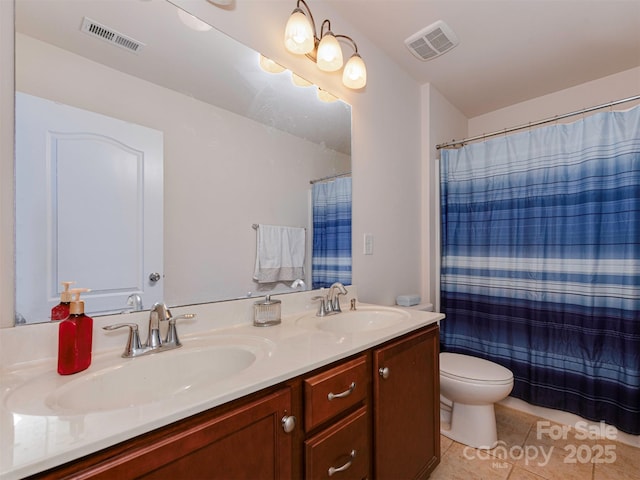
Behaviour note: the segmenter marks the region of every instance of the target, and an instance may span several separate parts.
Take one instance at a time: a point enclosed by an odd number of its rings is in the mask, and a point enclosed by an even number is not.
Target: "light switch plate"
[[[364,255],[373,255],[373,241],[374,239],[373,234],[369,233],[365,233],[364,236]]]

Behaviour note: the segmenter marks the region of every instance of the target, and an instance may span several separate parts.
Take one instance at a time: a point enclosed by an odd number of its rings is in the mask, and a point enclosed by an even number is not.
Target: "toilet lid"
[[[502,383],[513,381],[513,374],[509,369],[490,361],[476,357],[460,354],[445,352],[440,353],[440,373],[449,377],[478,382]]]

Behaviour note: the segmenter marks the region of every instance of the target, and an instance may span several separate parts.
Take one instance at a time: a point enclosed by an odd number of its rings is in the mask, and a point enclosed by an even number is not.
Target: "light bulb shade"
[[[315,46],[315,33],[311,24],[306,16],[301,9],[296,8],[293,12],[288,21],[285,30],[285,35],[284,40],[285,46],[290,53],[301,54],[306,54],[312,52]]]
[[[362,59],[358,53],[354,53],[345,66],[343,73],[343,84],[347,87],[353,89],[358,89],[363,88],[366,84],[367,78],[366,67]]]
[[[338,100],[338,97],[337,97],[330,93],[325,90],[318,88],[317,93],[318,99],[324,102],[330,103],[334,102]]]
[[[309,81],[292,72],[291,75],[292,83],[297,86],[302,87],[307,87],[312,85],[312,82]]]
[[[284,67],[270,59],[260,54],[259,60],[259,64],[261,68],[265,71],[269,73],[280,73],[284,71],[286,67]]]
[[[343,57],[341,48],[336,38],[330,30],[321,39],[318,47],[317,56],[317,65],[320,70],[330,72],[339,70],[343,64]]]

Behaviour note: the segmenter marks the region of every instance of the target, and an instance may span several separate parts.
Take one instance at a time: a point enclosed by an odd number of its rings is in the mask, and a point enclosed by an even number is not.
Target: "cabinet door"
[[[416,334],[412,335],[374,351],[373,359],[374,371],[373,395],[374,407],[374,477],[380,480],[426,478],[439,462],[440,450],[439,391],[439,361],[438,329],[435,325]]]
[[[232,411],[221,417],[177,436],[165,445],[161,446],[155,454],[161,458],[174,455],[176,451],[184,451],[183,455],[139,478],[150,480],[183,479],[242,479],[253,480],[257,478],[266,479],[291,479],[292,457],[292,435],[284,432],[281,420],[291,409],[290,391],[286,390],[266,397]]]
[[[183,421],[117,447],[118,454],[97,454],[101,461],[92,461],[92,457],[86,457],[76,468],[72,466],[48,472],[35,478],[85,478],[110,480],[117,479],[259,479],[292,479],[294,434],[284,432],[281,421],[284,415],[290,415],[292,402],[291,388],[285,388],[219,414],[206,413]]]

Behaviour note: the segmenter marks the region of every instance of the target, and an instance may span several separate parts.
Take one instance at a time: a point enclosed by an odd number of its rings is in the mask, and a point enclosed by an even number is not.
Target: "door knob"
[[[283,429],[286,433],[289,433],[293,431],[295,427],[296,423],[296,417],[291,415],[292,416],[288,416],[286,415],[282,417],[281,422]]]
[[[384,379],[386,379],[389,377],[390,373],[389,368],[387,367],[380,367],[378,371],[379,375]]]
[[[160,280],[161,276],[158,272],[154,272],[149,275],[149,280],[154,283]]]

